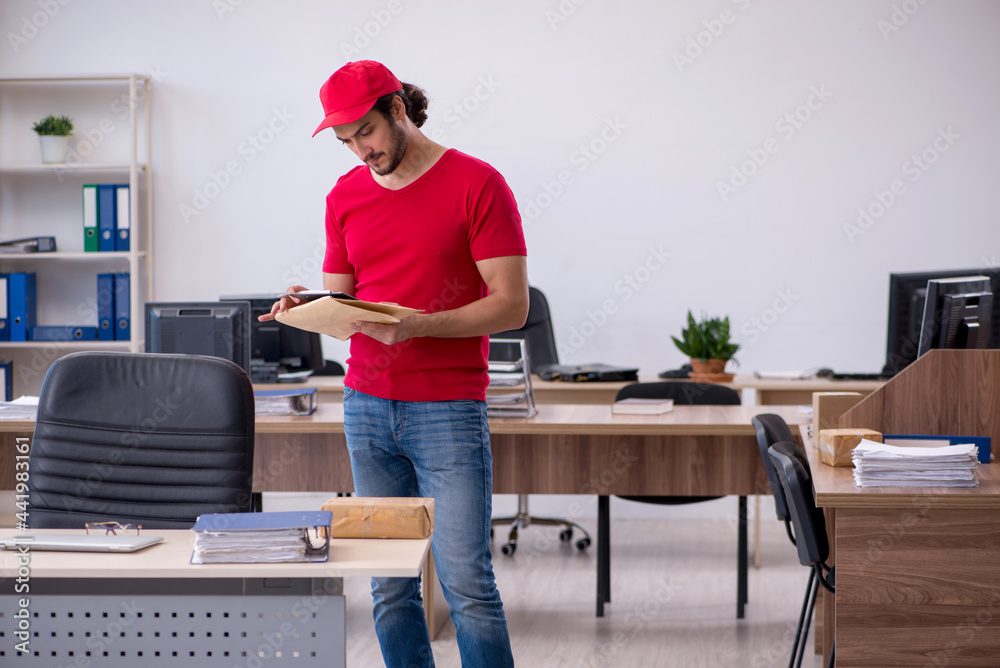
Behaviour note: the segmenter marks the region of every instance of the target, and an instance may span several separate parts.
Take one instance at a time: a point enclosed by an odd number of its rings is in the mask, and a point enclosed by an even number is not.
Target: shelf
[[[65,252],[58,251],[54,252],[16,253],[0,253],[0,262],[28,260],[54,260],[58,259],[103,262],[121,260],[129,260],[131,253],[127,251],[85,252]],[[146,255],[146,251],[137,251],[137,256],[143,259]]]
[[[99,164],[95,163],[64,164],[38,164],[0,165],[0,173],[37,173],[60,172],[129,172],[132,166],[128,163]],[[144,163],[137,164],[138,171],[143,172],[147,168]]]
[[[126,340],[106,341],[75,341],[20,341],[16,342],[6,341],[0,341],[0,349],[30,349],[48,346],[55,346],[61,349],[72,350],[127,350],[130,345],[130,341]]]
[[[37,77],[12,77],[0,78],[0,84],[23,84],[42,83],[46,84],[57,83],[128,83],[133,77],[138,81],[145,81],[149,76],[141,74],[108,74],[104,75],[72,75]]]

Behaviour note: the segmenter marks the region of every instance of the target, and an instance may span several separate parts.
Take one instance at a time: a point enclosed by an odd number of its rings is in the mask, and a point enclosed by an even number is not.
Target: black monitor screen
[[[245,296],[225,296],[220,299],[225,302],[232,300],[248,302],[250,307],[251,379],[255,382],[268,382],[299,379],[325,367],[320,334],[303,330],[274,321],[258,322],[258,315],[269,313],[277,298],[272,295],[249,295]]]
[[[220,357],[235,362],[250,374],[250,305],[246,302],[163,302],[159,303],[147,303],[145,308],[146,324],[145,351],[153,353],[175,353],[204,355]]]
[[[990,279],[991,292],[995,295],[1000,294],[1000,268],[976,268],[974,269],[933,271],[891,274],[889,284],[889,302],[886,363],[882,373],[889,375],[897,373],[917,359],[920,346],[921,327],[929,280],[971,276],[984,276]],[[991,321],[987,338],[986,348],[1000,348],[1000,318],[994,317]]]

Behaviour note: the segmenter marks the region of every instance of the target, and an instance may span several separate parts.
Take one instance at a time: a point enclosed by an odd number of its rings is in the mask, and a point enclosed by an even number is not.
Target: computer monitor
[[[989,279],[990,291],[995,295],[1000,293],[1000,268],[979,268],[974,269],[895,273],[890,274],[886,362],[881,373],[891,376],[904,369],[917,358],[920,347],[920,336],[928,284],[930,280],[974,276],[984,276]],[[1000,318],[991,318],[986,348],[1000,348]]]
[[[982,276],[963,277],[935,279],[928,281],[921,327],[918,358],[933,348],[965,348],[986,349],[992,309],[992,294],[989,278]]]
[[[255,294],[242,296],[224,296],[220,299],[225,302],[233,301],[248,302],[250,310],[250,375],[253,382],[261,383],[288,382],[302,379],[325,366],[320,334],[303,330],[275,321],[259,322],[258,316],[269,312],[278,298],[274,295]]]
[[[146,303],[145,308],[145,351],[153,353],[176,353],[214,356],[229,360],[239,365],[249,374],[250,370],[250,304],[246,302],[221,302],[172,302]]]

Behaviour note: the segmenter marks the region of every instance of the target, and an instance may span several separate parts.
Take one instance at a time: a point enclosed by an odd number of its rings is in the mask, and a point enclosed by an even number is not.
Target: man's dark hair
[[[388,119],[391,119],[392,97],[399,96],[405,106],[406,114],[419,129],[427,119],[428,100],[424,90],[416,86],[404,82],[401,89],[380,97],[372,107]]]

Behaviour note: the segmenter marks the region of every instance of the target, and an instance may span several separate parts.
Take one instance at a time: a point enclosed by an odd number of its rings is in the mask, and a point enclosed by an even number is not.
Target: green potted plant
[[[65,162],[68,144],[68,138],[72,132],[73,128],[72,120],[66,116],[58,116],[50,115],[33,124],[33,130],[39,135],[42,155],[42,162],[48,164],[61,163]]]
[[[730,325],[728,317],[720,318],[703,316],[701,320],[696,321],[689,309],[687,316],[687,327],[682,330],[682,338],[671,337],[677,348],[690,359],[692,370],[689,375],[691,379],[701,382],[726,382],[732,380],[733,374],[725,373],[726,364],[731,360],[738,365],[734,357],[740,346],[730,341]]]

